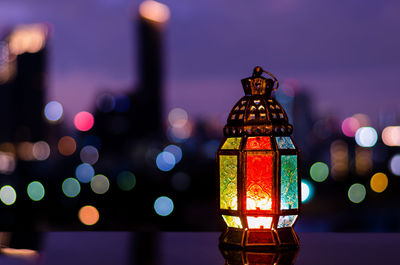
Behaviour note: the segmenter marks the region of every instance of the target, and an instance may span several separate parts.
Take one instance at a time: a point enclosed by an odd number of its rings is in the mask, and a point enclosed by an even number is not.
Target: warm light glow
[[[4,185],[0,190],[0,200],[6,205],[12,205],[16,200],[16,192],[13,187],[9,185]]]
[[[65,136],[61,138],[60,139],[58,142],[58,149],[60,153],[61,154],[65,156],[69,156],[73,154],[76,150],[76,142],[73,137],[67,136]]]
[[[348,173],[349,163],[349,159],[348,146],[346,142],[342,140],[337,140],[333,142],[332,143],[330,147],[331,163],[331,174],[334,180],[341,180],[345,177],[346,177]]]
[[[80,220],[83,224],[88,225],[88,226],[96,224],[99,220],[99,214],[98,210],[95,207],[89,205],[82,207],[79,211],[78,216]]]
[[[360,127],[360,123],[359,122],[356,118],[352,117],[348,117],[350,118],[346,118],[342,123],[342,130],[343,134],[349,137],[354,137],[356,132]]]
[[[310,169],[310,175],[313,180],[317,182],[322,182],[326,180],[329,174],[329,169],[327,165],[325,163],[321,162],[317,162],[313,164]]]
[[[272,208],[272,199],[270,198],[265,198],[257,200],[251,199],[252,198],[247,198],[246,203],[247,209],[250,210],[262,209],[263,210],[271,210]],[[260,208],[261,207],[263,208]]]
[[[39,254],[37,251],[28,249],[19,249],[7,248],[3,247],[0,249],[0,253],[3,255],[18,258],[22,258],[28,260],[33,261],[32,264],[36,264],[38,262],[36,262],[40,255]]]
[[[47,103],[44,110],[44,114],[46,118],[50,123],[54,123],[58,122],[62,118],[63,112],[63,107],[60,102],[54,101],[50,101],[52,102]]]
[[[370,184],[372,190],[378,193],[380,193],[384,191],[387,188],[388,184],[388,179],[385,173],[375,173],[371,179]]]
[[[366,175],[370,173],[372,169],[373,165],[372,155],[372,150],[369,148],[360,147],[356,147],[355,154],[355,165],[356,173],[360,175]]]
[[[165,5],[161,3],[151,0],[147,0],[143,2],[142,2],[139,7],[139,12],[142,17],[149,20],[160,23],[163,23],[169,20],[170,14],[169,8]]]
[[[361,113],[356,113],[358,114],[354,114],[352,117],[356,119],[358,122],[361,128],[362,127],[366,127],[371,126],[371,121],[369,117],[365,114]]]
[[[30,161],[35,159],[33,153],[33,144],[30,142],[22,142],[17,145],[17,153],[19,157],[21,160]]]
[[[3,174],[10,174],[15,171],[16,165],[16,161],[15,154],[10,152],[4,152],[0,151],[0,173]]]
[[[88,131],[93,127],[94,123],[94,118],[92,114],[86,111],[82,111],[82,112],[77,113],[74,118],[74,124],[77,130],[82,131]]]
[[[94,176],[91,181],[90,184],[92,191],[97,194],[103,194],[107,192],[110,186],[110,184],[108,178],[103,175],[99,175],[101,174]]]
[[[251,229],[271,229],[272,217],[257,217],[249,216],[247,217],[248,227]]]
[[[44,141],[38,141],[40,142],[36,142],[33,146],[33,155],[35,159],[40,160],[46,160],[50,155],[50,146]]]
[[[188,116],[187,112],[183,109],[179,108],[175,108],[171,110],[168,115],[168,120],[170,124],[171,127],[181,128],[185,126],[185,125],[188,121]]]
[[[351,202],[355,203],[359,203],[362,202],[365,198],[366,194],[366,190],[364,186],[364,185],[357,183],[352,185],[351,186],[348,191],[348,196]]]
[[[382,133],[382,140],[385,145],[390,146],[400,146],[400,126],[389,126],[385,128]]]
[[[26,52],[31,53],[35,53],[41,50],[45,45],[46,40],[47,36],[47,31],[48,31],[46,26],[42,24],[34,24],[30,25],[21,25],[15,28],[12,32],[9,39],[9,48],[12,53],[16,55],[22,54]]]
[[[36,181],[33,181],[28,185],[27,190],[28,196],[34,201],[39,201],[43,198],[45,194],[45,190],[43,186],[40,182]]]
[[[169,198],[165,196],[160,196],[162,197],[157,198],[154,204],[154,209],[158,215],[163,216],[167,216],[171,214],[174,208],[174,206],[173,201]]]
[[[372,147],[376,144],[378,137],[376,130],[372,127],[361,127],[356,131],[355,138],[357,144],[362,147]]]

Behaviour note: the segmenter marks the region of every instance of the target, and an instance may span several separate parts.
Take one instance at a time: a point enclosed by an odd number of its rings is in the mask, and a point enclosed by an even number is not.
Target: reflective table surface
[[[241,264],[291,264],[290,258],[282,258],[285,253],[251,253],[235,252],[225,259],[218,247],[218,238],[221,233],[213,232],[122,232],[48,232],[50,233],[28,234],[24,237],[19,234],[18,248],[12,245],[7,248],[4,244],[0,256],[0,264],[50,264],[67,265],[94,264],[99,265],[106,264],[125,265],[138,264],[142,265],[153,264],[173,265],[180,264],[206,265]],[[400,264],[398,247],[400,243],[400,234],[362,233],[298,233],[301,243],[299,251],[288,255],[295,259],[294,264],[298,265],[329,264],[364,264]],[[30,243],[30,248],[35,250],[21,249],[25,242]],[[12,238],[13,232],[6,236]]]

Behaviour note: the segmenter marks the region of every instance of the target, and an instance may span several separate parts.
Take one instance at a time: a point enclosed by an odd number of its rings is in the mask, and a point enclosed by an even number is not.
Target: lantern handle
[[[277,90],[279,86],[279,82],[275,76],[269,72],[265,70],[259,66],[256,66],[253,71],[253,75],[252,75],[253,77],[260,76],[261,76],[262,73],[266,73],[267,74],[274,79],[274,84],[275,88],[273,89],[272,90],[272,91],[276,91]]]

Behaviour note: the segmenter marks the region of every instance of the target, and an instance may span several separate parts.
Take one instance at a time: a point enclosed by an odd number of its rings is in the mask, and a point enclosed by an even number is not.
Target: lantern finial
[[[248,78],[242,79],[242,84],[246,95],[264,95],[269,98],[270,96],[271,98],[271,92],[276,90],[278,88],[279,84],[278,80],[270,73],[266,71],[259,66],[256,66],[253,71],[253,72],[252,76]],[[272,77],[273,79],[266,78],[262,76],[262,73],[265,73]]]

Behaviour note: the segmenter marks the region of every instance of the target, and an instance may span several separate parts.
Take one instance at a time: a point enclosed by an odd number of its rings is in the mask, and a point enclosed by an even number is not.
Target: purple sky
[[[298,79],[312,95],[318,111],[336,113],[343,117],[359,112],[367,113],[375,120],[379,110],[399,110],[400,86],[400,3],[396,0],[338,0],[255,0],[249,1],[229,0],[198,0],[164,1],[171,8],[171,20],[166,29],[166,63],[167,75],[166,92],[167,110],[176,107],[184,107],[193,115],[224,115],[243,94],[239,79],[249,76],[254,65],[261,65],[276,75],[280,81],[290,78]],[[132,21],[139,1],[117,0],[18,0],[1,0],[0,5],[0,27],[21,23],[46,21],[55,26],[51,44],[48,99],[63,102],[70,120],[75,112],[82,110],[92,110],[96,93],[107,89],[122,91],[137,81],[135,60],[136,38]]]

